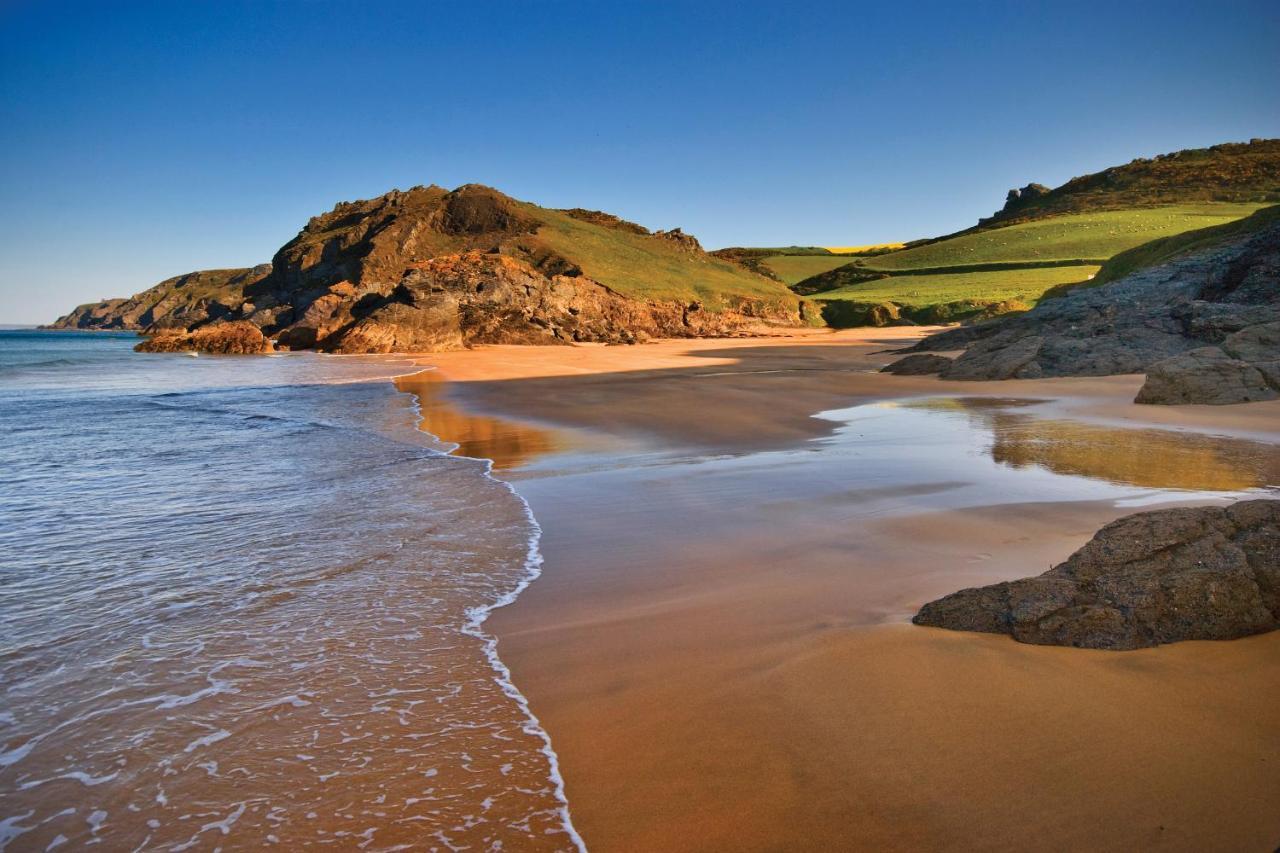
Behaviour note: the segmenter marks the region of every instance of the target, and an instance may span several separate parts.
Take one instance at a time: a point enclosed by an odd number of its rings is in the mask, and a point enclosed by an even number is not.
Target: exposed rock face
[[[1186,640],[1232,639],[1280,628],[1280,500],[1252,500],[1225,507],[1183,508],[1137,513],[1107,525],[1065,562],[1037,577],[961,591],[925,605],[913,620],[916,624],[971,631],[1008,634],[1021,642],[1116,650],[1133,649]]]
[[[112,299],[80,306],[47,327],[54,329],[103,329],[136,330],[185,329],[200,323],[217,320],[229,316],[243,305],[245,288],[260,281],[272,272],[271,265],[265,264],[250,268],[198,271],[170,278],[128,299]]]
[[[184,352],[195,351],[219,354],[255,354],[271,352],[274,348],[258,327],[245,320],[227,323],[218,322],[200,327],[191,332],[173,330],[163,331],[136,345],[134,349],[140,352]]]
[[[910,355],[896,361],[884,367],[880,371],[897,375],[926,375],[937,374],[951,366],[952,359],[942,356],[931,354],[923,353]]]
[[[552,211],[518,201],[488,187],[468,184],[451,192],[434,186],[392,192],[375,199],[343,203],[315,218],[273,257],[273,264],[234,281],[219,279],[219,290],[198,303],[187,297],[183,308],[135,315],[111,306],[80,312],[84,316],[112,316],[117,328],[194,331],[213,322],[248,322],[283,348],[365,352],[447,349],[478,343],[631,342],[650,336],[732,335],[762,324],[800,325],[800,301],[784,287],[705,254],[695,238],[678,230],[653,233],[610,214],[586,210]],[[148,344],[150,348],[191,345],[195,336]],[[160,303],[141,294],[128,302],[155,308]],[[661,301],[645,298],[649,292],[665,295]],[[148,292],[164,290],[174,279]]]
[[[696,303],[685,305],[628,299],[585,277],[546,276],[525,262],[506,256],[473,252],[436,258],[409,269],[391,296],[334,337],[331,348],[343,353],[446,350],[484,343],[554,344],[580,342],[633,343],[653,337],[680,337],[734,334],[749,317],[735,313],[707,313]]]
[[[702,253],[703,249],[698,240],[693,236],[685,233],[679,228],[675,228],[668,231],[658,231],[653,234],[654,237],[671,242],[686,252],[695,253]]]
[[[1273,398],[1280,390],[1280,225],[1271,225],[1252,235],[1130,275],[1100,287],[1073,291],[1062,297],[1046,300],[1025,314],[934,335],[912,349],[924,351],[968,348],[943,374],[944,378],[974,380],[1120,374],[1152,371],[1153,378],[1137,402],[1228,403]]]

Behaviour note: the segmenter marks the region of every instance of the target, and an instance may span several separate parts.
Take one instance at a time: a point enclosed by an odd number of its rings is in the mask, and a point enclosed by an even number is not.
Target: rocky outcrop
[[[1068,560],[1037,577],[961,591],[925,605],[913,619],[916,624],[959,630],[1008,634],[1019,642],[1118,650],[1133,649],[1180,641],[1233,639],[1280,628],[1280,500],[1252,500],[1225,507],[1181,508],[1138,513],[1108,524]]]
[[[726,336],[741,332],[759,321],[745,305],[738,311],[707,312],[698,303],[682,304],[628,299],[595,282],[580,276],[546,276],[525,262],[506,256],[473,252],[431,259],[408,270],[392,294],[332,338],[329,348],[342,353],[450,350],[483,343],[564,344],[579,342],[633,343],[656,337]]]
[[[259,354],[273,351],[273,346],[258,327],[246,321],[220,322],[202,326],[190,332],[174,330],[162,331],[135,346],[135,351],[158,353],[189,352],[204,352],[218,354]]]
[[[704,253],[696,239],[678,229],[656,233],[606,213],[581,209],[549,210],[513,199],[491,188],[472,184],[450,191],[432,185],[391,192],[374,199],[341,203],[328,213],[312,218],[301,232],[275,254],[272,265],[234,279],[224,276],[197,301],[192,287],[173,279],[127,302],[148,308],[149,314],[122,313],[117,305],[80,313],[112,317],[116,328],[189,331],[194,336],[147,346],[187,346],[201,327],[216,322],[249,322],[282,348],[362,352],[447,349],[478,343],[631,342],[651,336],[740,334],[763,324],[792,326],[803,323],[800,300],[783,286]],[[163,301],[180,290],[184,295],[181,308]]]
[[[686,234],[678,227],[670,230],[654,232],[653,236],[658,239],[668,241],[684,251],[690,253],[703,253],[703,249],[699,241],[692,235]]]
[[[53,329],[144,330],[184,329],[203,323],[226,318],[239,309],[244,301],[244,291],[271,273],[271,265],[265,264],[250,268],[198,271],[170,278],[128,299],[110,299],[81,306],[46,327]]]
[[[952,360],[946,357],[933,354],[922,353],[907,356],[892,363],[882,368],[881,372],[899,375],[928,375],[937,374],[951,366]]]
[[[1274,398],[1280,390],[1280,224],[1269,224],[1257,232],[1152,268],[1143,269],[1100,287],[1074,290],[1059,298],[1045,300],[1027,313],[933,335],[912,349],[916,351],[966,349],[941,375],[948,379],[973,380],[1107,375],[1147,372],[1151,378],[1137,402],[1164,403],[1230,403]]]

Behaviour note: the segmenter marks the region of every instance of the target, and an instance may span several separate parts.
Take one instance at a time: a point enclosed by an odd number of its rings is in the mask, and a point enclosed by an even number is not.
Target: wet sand
[[[962,587],[1037,573],[1064,558],[1104,523],[1141,507],[1177,501],[1210,502],[1277,484],[1280,403],[1170,408],[1132,406],[1140,376],[974,384],[875,374],[892,356],[876,352],[920,333],[916,330],[875,330],[775,340],[677,341],[634,347],[496,348],[430,357],[436,414],[424,410],[424,428],[478,437],[468,452],[518,445],[503,467],[543,526],[544,577],[487,623],[500,639],[500,653],[554,741],[576,825],[590,847],[603,850],[956,849],[1274,849],[1280,834],[1280,633],[1224,643],[1198,642],[1124,653],[1034,647],[995,637],[913,627],[906,620],[922,602]],[[904,401],[979,397],[1047,401],[1034,405],[900,404]]]

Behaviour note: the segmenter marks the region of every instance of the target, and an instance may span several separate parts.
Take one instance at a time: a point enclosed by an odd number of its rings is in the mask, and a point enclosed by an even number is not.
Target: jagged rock
[[[173,331],[163,331],[136,345],[134,349],[139,352],[204,352],[218,354],[256,354],[270,352],[274,348],[258,327],[246,321],[238,321],[226,323],[216,323],[200,327],[191,332]]]
[[[1155,363],[1147,368],[1147,378],[1135,399],[1137,403],[1170,405],[1187,404],[1222,405],[1280,398],[1280,392],[1257,367],[1245,361],[1233,358],[1219,347],[1202,347]]]
[[[882,368],[881,372],[899,375],[924,375],[937,374],[951,365],[952,359],[934,354],[913,354],[898,360]]]
[[[1040,576],[961,591],[925,605],[912,620],[917,624],[960,630],[1008,634],[1020,642],[1118,650],[1133,649],[1186,640],[1233,639],[1280,628],[1280,500],[1252,500],[1225,507],[1180,508],[1137,513],[1107,525],[1069,559]]]

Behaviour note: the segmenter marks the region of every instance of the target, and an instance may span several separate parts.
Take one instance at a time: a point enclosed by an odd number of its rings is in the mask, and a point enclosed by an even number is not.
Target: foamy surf
[[[550,736],[532,710],[527,698],[515,685],[511,672],[497,653],[498,642],[496,637],[483,631],[483,624],[495,610],[515,603],[521,593],[541,575],[543,559],[539,549],[542,530],[528,503],[509,482],[493,476],[493,460],[480,459],[486,465],[485,476],[504,487],[520,503],[531,529],[525,561],[526,574],[516,587],[492,603],[470,609],[463,632],[483,641],[486,656],[495,674],[495,679],[509,698],[515,702],[528,721],[525,732],[536,737],[542,742],[541,750],[548,762],[550,779],[554,785],[555,795],[561,804],[560,811],[563,828],[577,850],[586,851],[585,843],[573,824],[564,781]],[[418,424],[422,419],[422,401],[417,395],[411,393],[413,411]],[[433,435],[435,439],[448,448],[445,453],[453,454],[459,447],[456,443],[446,442]],[[409,376],[422,371],[416,370],[402,375]],[[502,774],[506,775],[511,771],[504,769]],[[429,367],[422,370],[434,370]]]
[[[124,338],[94,337],[83,360],[71,352],[64,382],[44,367],[0,388],[0,462],[11,476],[0,487],[0,546],[19,557],[4,567],[8,595],[0,604],[0,802],[0,849],[51,849],[95,843],[130,850],[332,844],[355,849],[584,849],[571,819],[555,751],[482,626],[489,612],[514,600],[540,572],[539,529],[526,503],[483,462],[448,456],[413,427],[409,400],[386,383],[401,363],[306,356],[272,359],[136,357]],[[50,346],[74,351],[75,334],[60,333]]]

